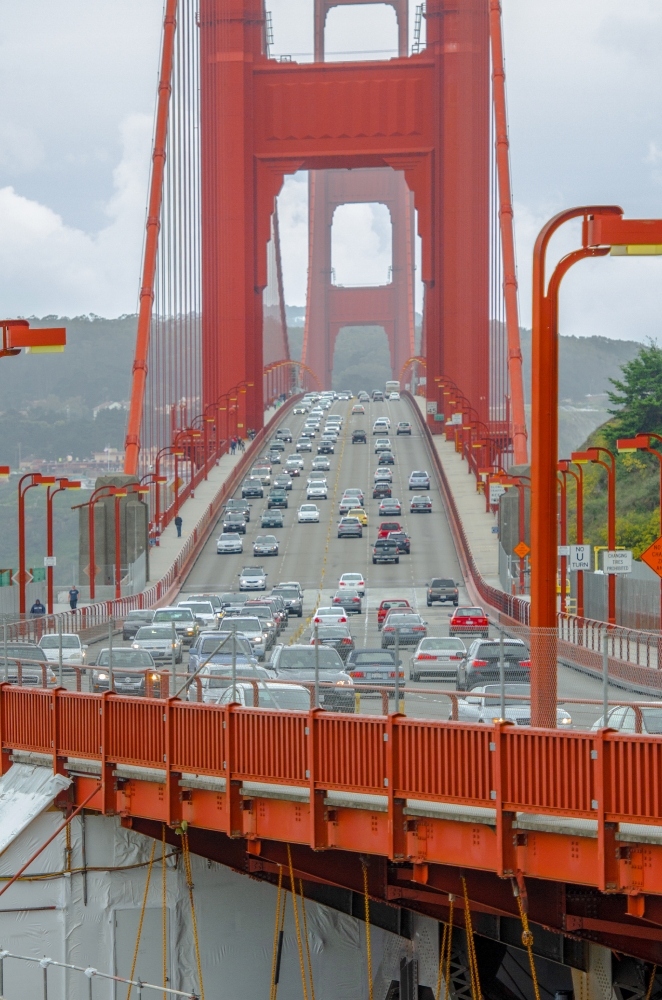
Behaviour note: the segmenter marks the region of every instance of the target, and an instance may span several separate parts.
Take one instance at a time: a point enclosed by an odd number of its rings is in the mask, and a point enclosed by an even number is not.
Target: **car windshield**
[[[481,644],[475,654],[477,658],[484,659],[499,660],[501,646],[499,642],[494,642],[489,644]],[[522,643],[510,641],[512,642],[504,642],[504,654],[509,660],[516,659],[524,659],[527,654],[526,647]]]
[[[427,472],[415,471],[411,473],[411,478],[427,478]]]
[[[299,595],[297,588],[291,587],[277,587],[272,589],[272,595],[278,595],[283,597],[290,598],[294,596],[298,597]]]
[[[223,629],[229,631],[252,632],[261,632],[261,627],[259,619],[257,615],[250,617],[239,617],[225,618],[223,621]]]
[[[226,662],[221,665],[210,663],[201,672],[201,680],[204,688],[227,689],[232,680],[232,669],[229,654]],[[241,678],[250,677],[264,677],[265,673],[262,668],[257,667],[246,658],[237,656],[236,665],[236,675]]]
[[[382,609],[387,610],[393,608],[408,608],[409,606],[408,601],[403,599],[401,600],[392,600],[383,602]]]
[[[225,634],[219,633],[218,637],[207,637],[203,639],[198,651],[200,655],[204,657],[213,654],[224,640],[231,634],[226,629]],[[252,655],[252,648],[249,641],[240,636],[236,636],[236,652],[249,657]],[[231,656],[232,650],[232,642],[228,641],[222,646],[218,653],[219,656]]]
[[[284,647],[278,659],[278,669],[293,670],[315,670],[315,658],[318,654],[320,669],[343,671],[343,664],[338,654],[335,650],[324,647],[309,647]]]
[[[484,617],[484,613],[482,608],[457,608],[454,614],[455,617]]]
[[[40,645],[42,649],[58,649],[60,638],[58,635],[45,635],[40,641]],[[65,650],[75,648],[80,649],[81,644],[78,635],[62,635],[62,646]]]
[[[258,576],[263,576],[265,571],[260,567],[254,567],[252,568],[244,568],[241,572],[241,576],[251,577]]]
[[[136,640],[170,640],[172,637],[172,632],[171,628],[163,627],[146,626],[139,629],[136,635]]]
[[[641,711],[645,730],[650,734],[662,734],[662,709],[654,708],[642,708]]]
[[[240,545],[241,541],[237,536],[236,533],[222,533],[220,537],[220,541],[230,541],[235,544],[239,543]]]
[[[118,668],[133,667],[138,668],[143,667],[149,667],[153,665],[153,661],[150,655],[147,651],[136,649],[137,650],[117,647],[113,649],[113,668]],[[110,661],[110,651],[104,648],[99,655],[97,662],[97,666],[108,666]]]
[[[305,504],[301,506],[300,510],[303,512],[316,512],[317,510],[316,506],[308,504],[308,505]]]
[[[352,662],[357,665],[364,664],[371,664],[375,665],[380,664],[393,666],[394,660],[394,655],[388,652],[374,651],[376,652],[361,652],[352,658]]]
[[[153,619],[155,623],[159,622],[180,621],[193,621],[193,612],[188,608],[184,609],[180,609],[166,610],[166,609],[157,611]]]
[[[416,614],[393,613],[388,615],[388,625],[401,625],[420,624],[421,620],[420,616]]]
[[[511,696],[524,696],[520,698],[509,697],[506,703],[506,708],[515,705],[529,704],[530,688],[529,684],[504,684],[504,690],[505,694]],[[495,696],[487,699],[486,705],[495,704],[495,697],[500,696],[500,685],[494,684],[484,686],[484,694]]]
[[[342,609],[331,607],[321,607],[317,610],[316,615],[317,617],[322,616],[329,616],[336,617],[340,614],[342,614]]]
[[[362,575],[357,573],[348,573],[342,575],[341,579],[345,582],[360,581],[362,580]]]
[[[273,617],[273,613],[271,609],[267,606],[250,606],[250,613],[255,616],[262,619],[267,619]],[[248,611],[248,605],[247,608]]]
[[[247,600],[247,596],[239,593],[228,592],[220,595],[220,600],[223,605],[243,603]]]
[[[155,612],[151,611],[137,610],[139,611],[130,611],[125,618],[125,620],[133,621],[137,620],[152,621]]]
[[[35,645],[27,644],[8,644],[7,649],[7,654],[14,658],[36,660],[40,662],[48,662],[43,649]]]
[[[255,540],[255,544],[275,544],[276,540],[275,536],[271,535],[258,535]]]
[[[229,512],[226,516],[226,521],[237,522],[243,521],[244,517],[242,513],[236,512]]]
[[[323,626],[318,629],[318,635],[320,639],[327,638],[336,638],[347,637],[351,634],[346,626],[338,625],[336,626]]]
[[[190,609],[194,614],[209,615],[215,614],[211,604],[206,602],[204,603],[194,603],[186,602],[186,607]]]
[[[466,650],[461,640],[453,638],[441,638],[425,638],[420,644],[419,648],[422,650],[431,650],[435,649],[446,650]]]

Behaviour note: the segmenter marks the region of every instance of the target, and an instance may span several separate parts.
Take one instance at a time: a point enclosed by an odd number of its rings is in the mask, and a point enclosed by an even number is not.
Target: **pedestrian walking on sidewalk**
[[[77,602],[79,597],[79,592],[76,586],[72,584],[72,586],[68,593],[70,606],[71,610],[76,610],[77,606]]]
[[[233,436],[231,440],[231,455],[235,454],[236,447],[237,441],[236,443],[236,438]]]
[[[182,526],[183,522],[181,517],[179,514],[175,517],[174,521],[177,531],[177,536],[181,538],[182,532]]]
[[[239,437],[237,441],[237,445],[239,450],[243,453],[245,452],[245,444],[243,438]]]

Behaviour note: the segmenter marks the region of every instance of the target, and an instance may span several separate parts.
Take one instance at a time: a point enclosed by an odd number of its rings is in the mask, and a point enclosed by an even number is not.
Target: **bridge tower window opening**
[[[398,20],[395,8],[385,3],[362,4],[335,6],[327,11],[324,35],[324,60],[330,62],[383,60],[398,56]]]
[[[391,215],[386,205],[375,202],[339,205],[334,211],[331,229],[331,284],[344,287],[361,287],[391,284],[393,275],[393,239]]]
[[[349,324],[340,329],[335,340],[332,361],[332,388],[337,389],[351,389],[355,395],[362,389],[370,391],[376,388],[383,389],[386,381],[392,378],[393,367],[391,345],[385,328],[380,325],[369,326],[364,324],[353,325]]]

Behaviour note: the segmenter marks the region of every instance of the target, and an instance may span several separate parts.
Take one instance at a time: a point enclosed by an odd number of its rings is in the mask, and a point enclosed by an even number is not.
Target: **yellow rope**
[[[162,856],[161,860],[162,876],[162,945],[163,986],[164,986],[163,1000],[167,997],[165,990],[168,981],[167,972],[167,879],[166,856],[166,829],[165,824],[162,824]]]
[[[455,897],[449,894],[449,921],[448,928],[449,930],[447,944],[447,955],[445,971],[445,996],[444,1000],[449,1000],[450,984],[450,968],[454,909],[454,901]]]
[[[437,984],[435,994],[435,1000],[440,1000],[441,985],[443,976],[444,962],[446,950],[446,943],[449,926],[444,922],[443,929],[442,942],[440,948],[438,974]]]
[[[366,936],[367,967],[369,1000],[373,1000],[373,981],[372,972],[371,949],[370,919],[369,906],[368,877],[368,871],[366,861],[362,859],[364,895],[364,905]]]
[[[277,991],[276,976],[276,971],[279,935],[281,919],[281,907],[282,887],[283,871],[282,866],[279,866],[279,870],[277,902],[273,948],[270,996],[270,1000],[275,1000]]]
[[[131,970],[129,979],[133,981],[136,966],[146,906],[156,845],[156,841],[154,839],[152,846],[145,887],[136,940]],[[132,986],[130,982],[128,989],[127,996],[127,1000],[130,998]]]
[[[297,896],[294,877],[290,845],[288,844],[287,849],[290,878],[297,940],[299,954],[300,968],[302,981],[304,1000],[308,1000],[308,992],[307,987],[300,926],[297,902]]]
[[[645,1000],[650,1000],[652,993],[654,982],[658,967],[656,963],[653,967],[647,991]]]
[[[71,825],[69,822],[65,828],[66,846],[65,852],[66,856],[66,871],[69,872],[71,871],[71,856],[72,852],[71,831]]]
[[[306,946],[307,963],[310,985],[310,990],[311,1000],[315,1000],[313,977],[307,925],[305,902],[303,888],[303,882],[300,878],[299,883],[303,920],[304,939]]]
[[[540,995],[536,972],[532,947],[533,943],[533,935],[529,928],[528,917],[524,909],[519,891],[516,897],[523,929],[522,938],[522,942],[528,952],[532,981],[536,1000],[540,1000]]]
[[[471,917],[466,881],[465,877],[461,877],[464,899],[465,927],[467,943],[467,951],[468,955],[471,980],[472,1000],[481,1000],[481,992],[479,975]],[[539,996],[536,993],[536,1000],[540,1000]]]
[[[190,855],[187,832],[183,831],[181,835],[186,876],[191,908],[192,923],[194,938],[196,958],[201,1000],[205,998],[201,964],[199,944],[193,894],[193,885],[191,871]]]

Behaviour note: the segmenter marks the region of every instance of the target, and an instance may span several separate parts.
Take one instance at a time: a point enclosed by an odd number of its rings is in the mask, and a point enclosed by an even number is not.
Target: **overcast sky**
[[[136,310],[163,0],[0,0],[0,93],[0,309],[4,315],[95,314],[111,316]],[[617,203],[632,217],[662,216],[662,88],[658,85],[662,45],[662,2],[649,0],[503,0],[507,79],[522,321],[529,324],[531,250],[536,233],[547,218],[563,207],[589,202]],[[662,262],[662,258],[582,262],[564,281],[561,316],[563,334],[662,339]],[[339,281],[385,281],[390,258],[388,219],[379,206],[358,206],[345,213],[334,233],[334,263]],[[332,10],[327,27],[327,51],[340,60],[363,47],[363,57],[386,57],[395,51],[395,22],[391,7],[377,6]],[[307,256],[307,176],[290,177],[279,199],[287,302],[304,304]],[[275,53],[308,60],[312,47],[312,0],[269,0],[273,16]],[[575,245],[577,233],[567,232],[555,245],[556,256]]]

